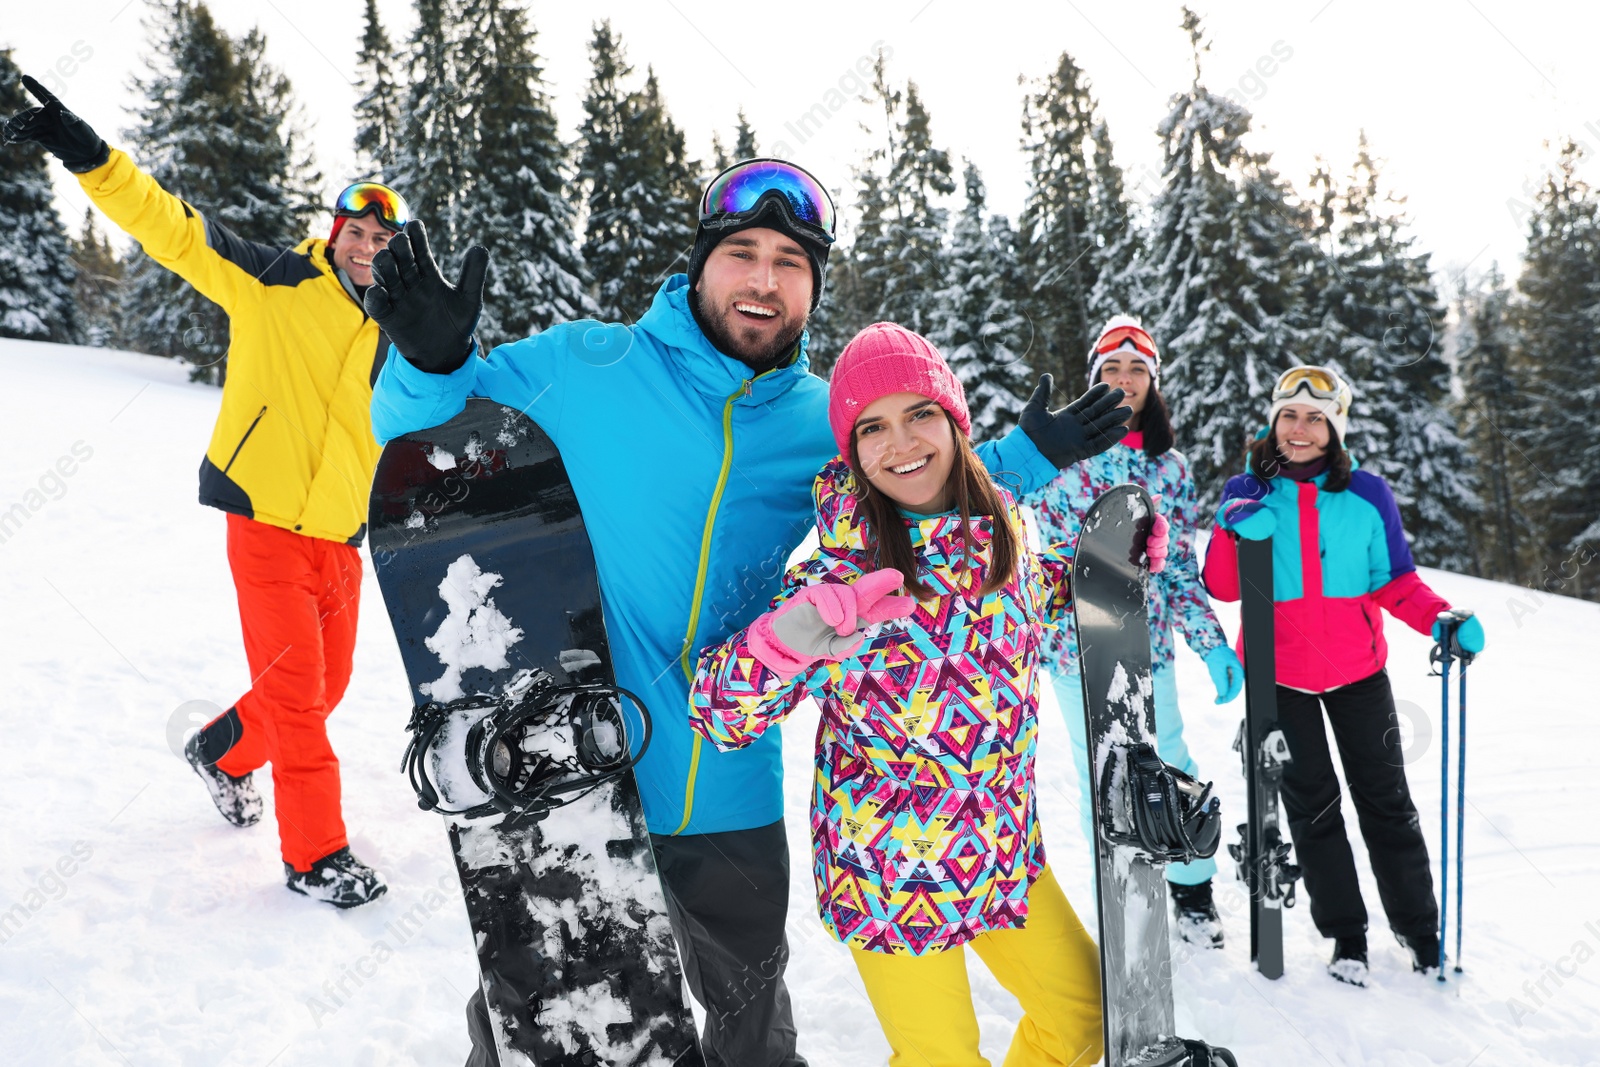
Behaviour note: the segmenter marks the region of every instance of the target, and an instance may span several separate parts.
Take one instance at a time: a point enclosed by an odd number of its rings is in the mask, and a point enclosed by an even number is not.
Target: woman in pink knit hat
[[[1025,1010],[1005,1063],[1012,1067],[1095,1063],[1103,1053],[1098,952],[1045,861],[1034,780],[1041,636],[1069,604],[1067,559],[1029,551],[1012,495],[992,482],[969,442],[970,420],[963,388],[939,353],[923,337],[893,324],[877,322],[847,344],[831,376],[829,418],[841,453],[819,473],[813,489],[821,547],[789,572],[771,611],[701,655],[691,699],[692,725],[722,751],[747,745],[811,694],[821,704],[812,810],[815,879],[822,922],[850,948],[898,1066],[976,1067],[984,1063],[961,947],[969,943]]]

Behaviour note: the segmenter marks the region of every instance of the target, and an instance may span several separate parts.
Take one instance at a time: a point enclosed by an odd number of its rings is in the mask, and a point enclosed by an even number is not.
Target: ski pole
[[[1449,682],[1451,655],[1447,635],[1441,643],[1440,671],[1442,680],[1441,717],[1441,840],[1440,927],[1438,953],[1438,982],[1445,982],[1444,966],[1446,937],[1448,928],[1449,855]]]
[[[1456,857],[1457,867],[1456,887],[1457,897],[1456,920],[1456,952],[1454,970],[1457,974],[1462,972],[1461,964],[1464,888],[1464,790],[1466,743],[1466,707],[1468,659],[1463,659],[1459,672],[1458,721],[1458,743]]]

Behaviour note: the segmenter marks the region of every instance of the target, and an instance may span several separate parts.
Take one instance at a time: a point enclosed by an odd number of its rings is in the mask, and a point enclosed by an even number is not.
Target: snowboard
[[[1241,756],[1247,791],[1247,822],[1239,826],[1240,841],[1228,847],[1251,900],[1251,957],[1262,975],[1275,980],[1283,975],[1283,909],[1294,905],[1299,868],[1288,861],[1291,846],[1284,836],[1279,803],[1283,766],[1290,758],[1286,741],[1278,725],[1276,693],[1272,542],[1238,538],[1237,547],[1246,671],[1246,713],[1233,747]]]
[[[1072,572],[1073,611],[1078,635],[1090,772],[1096,798],[1094,820],[1106,1067],[1189,1062],[1185,1043],[1175,1035],[1168,934],[1168,901],[1162,864],[1141,850],[1113,839],[1132,836],[1136,828],[1125,823],[1128,806],[1120,795],[1130,781],[1130,750],[1140,742],[1155,746],[1155,710],[1147,595],[1150,572],[1142,550],[1154,517],[1150,497],[1138,486],[1122,485],[1102,494],[1087,511],[1076,546]]]
[[[631,766],[648,740],[648,715],[627,692],[616,689],[591,544],[562,459],[548,437],[524,414],[475,398],[450,422],[390,441],[378,462],[369,506],[370,551],[412,692],[411,744],[403,762],[423,808],[442,811],[476,944],[482,983],[501,1066],[703,1065]]]

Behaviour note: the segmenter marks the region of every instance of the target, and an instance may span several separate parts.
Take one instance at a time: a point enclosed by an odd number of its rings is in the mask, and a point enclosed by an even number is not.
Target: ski
[[[403,764],[424,809],[442,812],[477,947],[483,989],[502,1066],[703,1065],[631,767],[648,742],[648,711],[615,685],[591,545],[562,459],[544,433],[525,415],[485,400],[469,400],[463,413],[446,424],[390,441],[377,464],[369,513],[372,558],[412,690],[411,738]]]
[[[1290,759],[1285,739],[1278,725],[1276,693],[1272,543],[1239,538],[1237,544],[1246,673],[1246,713],[1233,746],[1240,754],[1247,787],[1247,822],[1239,826],[1240,841],[1228,847],[1251,900],[1251,957],[1262,975],[1275,980],[1283,974],[1283,909],[1294,905],[1299,868],[1289,862],[1290,844],[1284,836],[1278,795],[1285,763]]]
[[[1161,762],[1155,750],[1155,708],[1147,595],[1150,572],[1142,550],[1154,515],[1151,500],[1142,488],[1124,484],[1099,497],[1085,516],[1073,561],[1073,607],[1079,640],[1090,775],[1093,782],[1098,909],[1106,1067],[1232,1064],[1228,1051],[1175,1036],[1164,863],[1211,855],[1218,845],[1220,811],[1208,788]]]

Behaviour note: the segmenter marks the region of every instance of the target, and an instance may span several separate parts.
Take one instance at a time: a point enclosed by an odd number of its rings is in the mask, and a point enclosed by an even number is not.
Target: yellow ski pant
[[[1047,866],[1030,889],[1027,921],[1023,929],[991,931],[975,938],[969,943],[1000,984],[1020,1002],[1024,1012],[1004,1061],[1004,1067],[1059,1067],[1094,1064],[1101,1058],[1103,1042],[1098,950]],[[990,1067],[979,1051],[979,1033],[963,951],[954,950],[917,956],[871,953],[852,948],[852,955],[892,1051],[888,1067]]]

